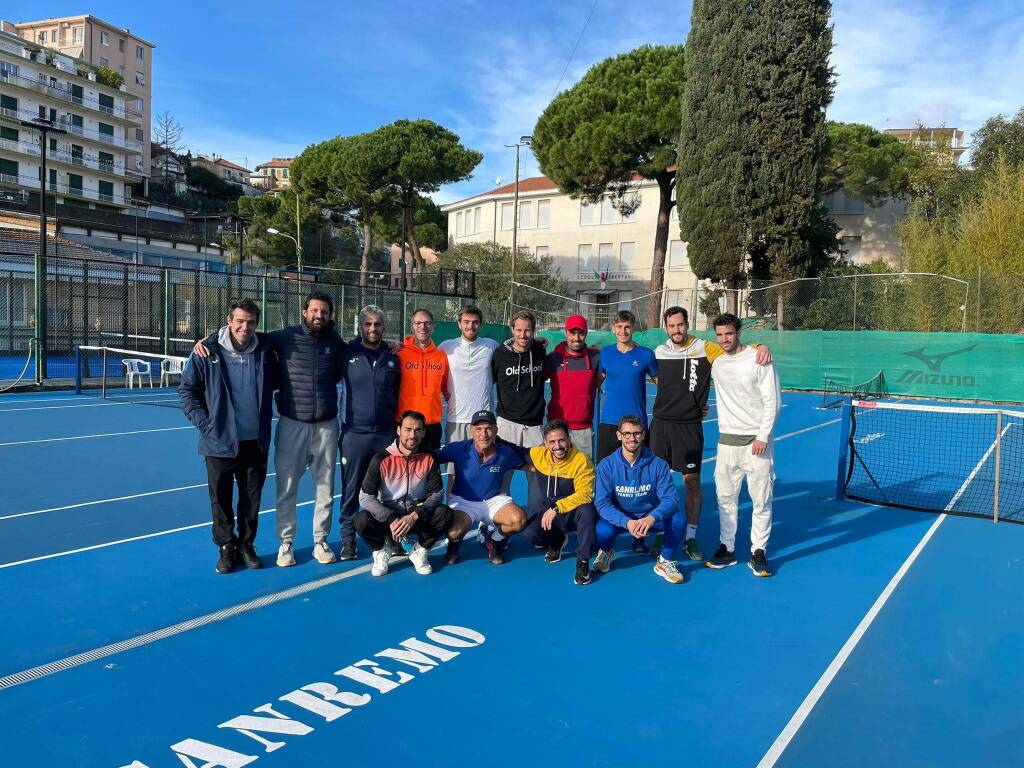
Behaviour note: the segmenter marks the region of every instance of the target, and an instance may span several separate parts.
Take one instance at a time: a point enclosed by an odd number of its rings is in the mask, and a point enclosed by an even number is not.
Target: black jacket
[[[314,335],[304,323],[272,332],[271,337],[278,366],[279,384],[276,400],[280,415],[305,423],[314,423],[336,418],[338,414],[338,401],[337,384],[340,378],[342,361],[346,346],[335,330],[332,322],[322,331]]]
[[[237,457],[239,449],[229,384],[218,342],[218,334],[214,333],[202,341],[209,351],[209,356],[203,359],[191,353],[182,371],[178,394],[182,410],[191,423],[200,430],[198,451],[202,456],[225,457]],[[256,366],[260,450],[265,454],[269,452],[273,414],[272,397],[274,386],[273,365],[269,357],[271,343],[268,334],[257,333],[257,345],[253,353]]]
[[[400,373],[400,368],[397,356],[389,350],[383,350],[372,364],[363,350],[361,340],[357,338],[346,344],[341,360],[343,377],[345,384],[345,406],[344,429],[359,432],[394,431]]]
[[[497,415],[507,420],[528,426],[536,426],[543,423],[545,404],[544,391],[546,350],[540,343],[534,340],[526,352],[520,353],[513,349],[513,339],[508,339],[494,351],[491,361],[492,374],[497,394]]]

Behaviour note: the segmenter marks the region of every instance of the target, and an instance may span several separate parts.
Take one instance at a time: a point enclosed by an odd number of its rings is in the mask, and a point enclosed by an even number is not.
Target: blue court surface
[[[776,496],[769,560],[776,576],[758,580],[742,565],[719,572],[681,561],[687,582],[673,587],[653,575],[650,557],[630,554],[623,539],[611,571],[584,588],[573,585],[573,557],[553,565],[516,539],[508,564],[493,567],[475,541],[465,543],[463,562],[447,568],[438,552],[433,576],[421,577],[403,559],[382,579],[371,578],[364,546],[361,561],[324,566],[310,558],[310,484],[301,488],[297,567],[275,568],[274,477],[267,479],[257,546],[267,568],[216,576],[204,466],[195,451],[196,433],[176,409],[56,393],[0,397],[0,613],[0,717],[4,766],[373,766],[713,765],[718,766],[1024,766],[1024,561],[1024,526],[833,500],[839,439],[839,414],[819,409],[820,396],[787,392],[776,435]],[[701,546],[710,555],[719,537],[712,474],[716,432],[714,408],[708,416]],[[737,555],[746,551],[750,506],[742,507]],[[972,468],[947,480],[951,497]],[[513,488],[523,500],[524,480],[517,474]]]

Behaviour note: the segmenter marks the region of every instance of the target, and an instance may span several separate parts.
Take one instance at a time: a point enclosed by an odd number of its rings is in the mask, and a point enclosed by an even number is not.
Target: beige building
[[[612,196],[607,196],[597,205],[586,205],[564,193],[549,178],[542,176],[520,180],[517,245],[533,254],[549,256],[570,287],[570,298],[586,303],[592,319],[604,320],[618,308],[637,310],[635,301],[649,293],[659,195],[657,182],[638,180],[632,195],[637,195],[638,208],[624,215],[614,208]],[[512,245],[515,184],[508,184],[476,196],[441,207],[448,216],[448,247],[467,242],[496,242],[507,247]],[[666,255],[663,306],[678,302],[689,308],[697,283],[686,254],[686,244],[679,239],[677,214],[673,209]],[[530,305],[529,289],[522,289],[516,302]]]
[[[41,182],[41,149],[40,132],[23,124],[43,117],[64,133],[50,135],[47,145],[47,190],[56,193],[58,203],[91,207],[125,207],[142,175],[139,170],[145,148],[134,138],[144,119],[125,87],[115,88],[99,83],[95,69],[82,61],[7,32],[0,32],[0,185],[21,195],[40,190]]]
[[[251,185],[250,180],[252,173],[249,169],[225,159],[217,155],[198,155],[192,159],[192,165],[204,168],[227,182],[240,186],[245,194],[259,194],[260,191]]]
[[[133,161],[132,170],[146,177],[150,172],[151,112],[152,104],[152,60],[154,45],[124,29],[108,23],[90,14],[4,24],[4,31],[11,31],[28,41],[44,46],[96,67],[106,67],[121,75],[133,110],[142,114],[139,124],[134,126],[127,136],[142,148],[141,155]]]
[[[883,133],[895,136],[899,141],[925,147],[948,149],[953,162],[958,163],[962,154],[966,151],[965,133],[962,129],[942,127],[933,128],[925,127],[901,128],[885,129]]]
[[[289,176],[293,158],[274,158],[270,161],[257,165],[255,171],[250,178],[250,184],[255,188],[270,192],[280,191],[289,189],[291,185]]]

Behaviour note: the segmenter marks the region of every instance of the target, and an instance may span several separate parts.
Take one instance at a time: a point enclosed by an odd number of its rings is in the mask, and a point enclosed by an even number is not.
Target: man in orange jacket
[[[419,450],[431,451],[440,449],[442,432],[442,398],[447,387],[448,361],[446,354],[437,348],[432,339],[434,320],[430,310],[420,308],[411,315],[412,335],[406,337],[397,353],[400,363],[401,371],[396,418],[405,411],[417,411],[424,414],[426,421],[424,438]]]

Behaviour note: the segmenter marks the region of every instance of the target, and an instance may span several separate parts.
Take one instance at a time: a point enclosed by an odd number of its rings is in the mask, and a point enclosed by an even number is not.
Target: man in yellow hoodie
[[[529,449],[530,470],[527,474],[528,486],[528,516],[530,520],[522,535],[529,544],[546,548],[545,563],[559,562],[570,531],[575,531],[577,535],[575,582],[578,586],[589,584],[591,580],[589,561],[594,548],[596,511],[592,503],[596,469],[590,459],[572,445],[568,424],[564,421],[555,419],[544,426],[544,444]]]

